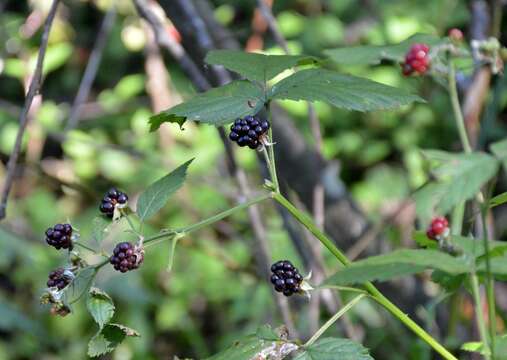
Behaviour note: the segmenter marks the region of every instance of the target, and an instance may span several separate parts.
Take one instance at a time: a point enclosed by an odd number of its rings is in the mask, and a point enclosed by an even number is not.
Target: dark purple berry
[[[123,273],[128,271],[137,269],[143,261],[144,257],[143,250],[135,247],[132,243],[128,242],[123,242],[117,244],[113,251],[113,254],[110,258],[110,263],[113,265],[114,269]]]
[[[104,196],[101,202],[99,209],[102,213],[111,218],[112,218],[114,214],[114,210],[117,204],[123,205],[127,203],[129,197],[124,193],[115,188],[111,188]]]
[[[303,278],[297,269],[290,261],[286,260],[282,260],[275,263],[271,266],[271,272],[273,273],[270,278],[270,282],[274,285],[275,291],[283,293],[286,296],[290,296],[300,291],[300,286],[303,280]]]
[[[247,146],[252,149],[258,148],[261,143],[261,138],[266,132],[270,128],[269,122],[265,120],[260,120],[259,116],[251,116],[247,115],[242,119],[235,120],[234,124],[230,126],[231,131],[229,135],[229,139],[236,142],[241,147]]]
[[[61,268],[57,268],[49,273],[47,284],[48,287],[55,287],[59,289],[57,290],[61,290],[67,286],[72,281],[72,277],[65,274],[65,269]]]
[[[45,233],[46,237],[46,241],[49,245],[54,247],[57,249],[62,249],[60,248],[72,250],[73,246],[72,241],[72,226],[69,224],[57,224],[52,228],[48,228]]]

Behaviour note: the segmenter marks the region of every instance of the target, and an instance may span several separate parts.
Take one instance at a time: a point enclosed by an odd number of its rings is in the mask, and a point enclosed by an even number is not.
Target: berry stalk
[[[456,360],[458,359],[442,346],[442,345],[411,319],[401,310],[381,293],[370,281],[364,284],[365,289],[371,294],[372,298],[390,312],[410,329],[418,336],[427,343],[443,357],[448,360]],[[310,217],[298,209],[279,193],[274,193],[273,197],[278,203],[284,207],[306,228],[336,257],[343,266],[348,266],[351,262],[342,251],[338,249],[330,239],[315,225]]]

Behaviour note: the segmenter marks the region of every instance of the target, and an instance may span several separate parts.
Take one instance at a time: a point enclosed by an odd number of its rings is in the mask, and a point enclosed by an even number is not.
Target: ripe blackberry
[[[448,225],[449,225],[447,219],[444,217],[438,216],[440,217],[435,217],[431,222],[428,228],[426,233],[428,237],[429,238],[435,240],[441,240],[445,238],[449,235],[449,230],[450,232]]]
[[[300,286],[303,280],[302,276],[290,261],[286,260],[282,260],[275,263],[271,266],[271,272],[273,273],[270,278],[271,283],[273,284],[276,291],[282,293],[286,296],[290,296],[301,291]]]
[[[108,217],[113,218],[114,210],[116,206],[122,207],[127,204],[128,196],[124,193],[120,191],[115,188],[111,188],[104,196],[99,209],[103,213]]]
[[[412,45],[405,57],[405,61],[402,64],[402,69],[403,75],[408,76],[415,72],[422,75],[429,69],[430,65],[430,59],[428,55],[429,51],[429,45],[416,43]]]
[[[57,224],[53,227],[47,229],[45,233],[46,237],[46,241],[50,246],[54,246],[57,249],[62,249],[60,248],[72,250],[73,246],[72,241],[72,232],[73,230],[71,224]]]
[[[119,271],[123,273],[128,271],[137,269],[143,261],[144,257],[144,251],[135,246],[129,242],[122,242],[117,244],[113,251],[113,254],[110,258],[110,263],[113,265],[114,269]]]
[[[238,118],[231,126],[230,130],[229,139],[237,143],[241,147],[247,146],[252,149],[256,149],[261,143],[261,139],[263,135],[267,132],[270,127],[270,123],[266,120],[262,120],[256,115],[254,116],[246,116],[243,118]]]
[[[70,273],[66,273],[66,270],[62,268],[58,268],[53,271],[50,272],[48,278],[47,285],[49,288],[54,287],[58,288],[58,290],[62,290],[64,288],[72,281],[73,277],[74,276],[70,276]]]

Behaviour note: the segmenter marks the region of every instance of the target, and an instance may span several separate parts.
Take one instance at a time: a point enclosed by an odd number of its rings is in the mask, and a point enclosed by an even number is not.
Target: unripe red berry
[[[461,30],[456,28],[451,28],[448,33],[448,37],[453,41],[455,42],[459,42],[463,40],[464,36],[462,31]]]
[[[405,57],[405,61],[401,64],[402,68],[402,72],[404,76],[408,76],[414,73],[422,74],[426,73],[430,66],[429,49],[429,45],[425,44],[416,43],[411,46]]]
[[[443,238],[447,237],[449,234],[449,229],[448,224],[449,226],[447,219],[444,217],[438,216],[440,217],[435,217],[431,222],[427,230],[427,234],[428,238],[435,240],[440,240]]]

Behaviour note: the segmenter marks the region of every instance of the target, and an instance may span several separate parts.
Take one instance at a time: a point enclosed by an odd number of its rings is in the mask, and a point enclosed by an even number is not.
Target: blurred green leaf
[[[401,62],[411,46],[415,43],[425,43],[431,46],[439,45],[448,42],[448,39],[436,37],[437,36],[426,34],[416,34],[398,44],[383,46],[370,45],[360,46],[354,46],[325,50],[324,54],[331,58],[336,63],[350,65],[374,65],[379,64],[383,59],[397,62]]]
[[[384,281],[399,277],[421,272],[427,269],[437,269],[452,274],[460,274],[467,271],[468,265],[466,261],[435,250],[411,249],[402,249],[383,255],[374,256],[361,260],[357,261],[346,267],[340,270],[325,281],[326,285],[345,285],[358,284],[373,280]]]
[[[181,127],[186,120],[191,120],[211,124],[217,126],[224,125],[237,118],[256,114],[264,105],[263,92],[261,88],[247,81],[233,81],[227,85],[207,91],[181,104],[177,105],[150,118],[151,131],[157,130],[163,122],[178,123]]]
[[[369,80],[357,77],[346,75],[342,75],[333,71],[321,69],[310,69],[306,70],[302,70],[282,80],[273,86],[269,97],[273,99],[283,99],[312,101],[321,101],[326,102],[336,107],[359,111],[369,111],[396,108],[417,101],[423,101],[420,97],[406,93],[404,90],[399,89]]]
[[[96,357],[107,353],[112,351],[127,337],[138,337],[140,336],[138,332],[125,326],[118,324],[107,324],[104,328],[95,335],[90,341],[88,345],[88,356],[92,357]]]
[[[493,154],[500,160],[502,164],[504,169],[507,171],[507,139],[505,139],[494,143],[490,145],[490,148]]]
[[[44,60],[43,71],[43,75],[46,75],[64,65],[72,54],[73,52],[73,47],[71,43],[62,42],[52,45],[48,46]],[[29,69],[34,69],[37,59],[38,53],[35,53],[30,60]]]
[[[431,172],[437,177],[438,181],[427,185],[421,189],[414,195],[417,205],[417,211],[419,216],[427,218],[431,216],[430,212],[435,212],[441,214],[445,214],[451,210],[455,205],[472,198],[478,193],[483,185],[487,182],[496,174],[498,167],[498,161],[493,157],[487,154],[478,152],[470,154],[455,153],[433,150],[428,150],[423,153],[429,160],[439,163]],[[422,207],[419,202],[424,203]]]
[[[374,360],[369,354],[368,349],[365,348],[360,344],[348,339],[334,338],[321,338],[309,347],[305,348],[303,352],[295,357],[294,360],[338,360],[336,359],[345,360]]]
[[[107,229],[107,228],[110,224],[110,221],[106,220],[103,216],[98,216],[93,219],[92,224],[92,236],[95,241],[100,244],[106,235]]]
[[[108,294],[100,289],[95,287],[91,287],[88,295],[87,302],[87,308],[90,313],[101,329],[109,322],[114,315],[115,307],[112,300]]]
[[[253,81],[257,81],[263,84],[285,70],[296,66],[316,63],[317,59],[309,56],[297,55],[268,55],[231,50],[215,50],[209,52],[204,60],[208,63],[215,65],[222,65],[228,69],[240,74],[246,78]]]
[[[143,92],[145,87],[145,76],[142,74],[134,74],[128,75],[123,77],[117,84],[114,89],[114,94],[120,99],[124,101],[129,100]]]
[[[503,193],[498,195],[490,199],[489,204],[490,208],[492,208],[503,204],[507,202],[507,192],[505,192]]]
[[[188,167],[194,159],[191,159],[183,164],[167,175],[152,184],[141,194],[137,203],[137,213],[141,222],[142,222],[148,219],[158,212],[166,203],[170,196],[178,190],[183,184],[185,180]]]

